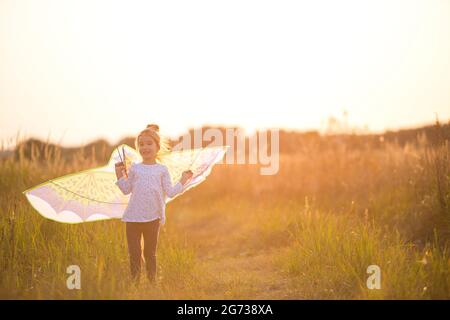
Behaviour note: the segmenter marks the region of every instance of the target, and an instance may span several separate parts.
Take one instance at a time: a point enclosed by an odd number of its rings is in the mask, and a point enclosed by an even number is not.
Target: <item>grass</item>
[[[206,181],[167,205],[167,225],[161,230],[158,247],[158,285],[152,286],[144,280],[137,286],[130,281],[124,224],[117,220],[68,225],[47,220],[35,212],[20,192],[55,177],[100,165],[94,157],[87,158],[80,154],[69,161],[56,151],[40,154],[35,150],[28,159],[21,149],[17,158],[0,158],[0,298],[39,299],[193,299],[251,299],[256,298],[285,299],[450,299],[450,264],[449,245],[450,219],[450,147],[444,138],[432,144],[420,136],[416,142],[402,147],[394,143],[387,143],[378,148],[354,148],[340,144],[324,149],[313,149],[306,153],[280,154],[280,172],[273,176],[261,176],[256,165],[217,165]],[[81,290],[67,290],[67,267],[74,264],[81,267]],[[381,290],[369,290],[366,285],[368,265],[379,265],[381,272]]]
[[[307,210],[300,213],[298,223],[292,235],[294,243],[289,249],[285,255],[279,258],[279,264],[293,280],[292,285],[299,295],[308,299],[326,298],[331,299],[393,299],[446,298],[450,289],[450,274],[448,266],[450,256],[447,248],[441,249],[436,242],[428,245],[422,250],[404,240],[398,231],[380,228],[372,222],[363,219],[359,221],[353,216],[348,215],[338,216],[331,214],[325,214],[311,210]],[[368,276],[366,270],[369,265],[376,265],[380,267],[381,273],[381,290],[368,290],[366,283]]]

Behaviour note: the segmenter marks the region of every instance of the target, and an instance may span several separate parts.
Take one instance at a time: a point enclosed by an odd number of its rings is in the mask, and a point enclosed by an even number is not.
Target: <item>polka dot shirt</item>
[[[165,225],[165,209],[166,197],[173,197],[183,191],[183,185],[179,182],[172,186],[169,172],[166,166],[158,163],[152,164],[135,163],[130,166],[128,173],[128,178],[122,177],[115,182],[124,195],[131,194],[128,204],[121,221],[130,222],[148,222],[160,218],[160,224]]]

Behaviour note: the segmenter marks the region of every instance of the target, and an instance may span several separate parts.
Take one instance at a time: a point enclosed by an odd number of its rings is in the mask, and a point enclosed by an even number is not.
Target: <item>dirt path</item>
[[[282,273],[277,265],[275,258],[286,249],[278,247],[273,247],[262,250],[247,240],[251,238],[251,230],[238,230],[227,228],[228,234],[221,229],[221,226],[206,228],[204,233],[196,232],[196,237],[190,241],[196,247],[197,261],[204,277],[204,284],[207,289],[205,293],[210,299],[298,299],[289,288],[289,281]],[[223,234],[227,234],[224,238]]]
[[[288,281],[277,268],[273,258],[275,254],[274,250],[262,253],[260,252],[250,252],[242,254],[232,254],[219,257],[215,256],[204,259],[199,259],[201,266],[210,282],[211,298],[230,299],[293,299],[294,297],[290,294]]]

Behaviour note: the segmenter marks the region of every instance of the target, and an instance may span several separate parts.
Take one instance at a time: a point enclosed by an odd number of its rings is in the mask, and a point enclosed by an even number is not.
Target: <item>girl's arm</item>
[[[119,168],[119,173],[116,165],[116,175],[118,179],[115,184],[117,185],[124,195],[130,194],[132,190],[132,183],[134,175],[133,165],[131,165],[129,169],[128,176],[128,178],[126,178],[122,171]]]
[[[171,198],[180,193],[183,191],[183,182],[182,180],[178,181],[175,185],[172,185],[169,172],[166,166],[164,169],[162,177],[162,184],[163,190],[167,196]]]

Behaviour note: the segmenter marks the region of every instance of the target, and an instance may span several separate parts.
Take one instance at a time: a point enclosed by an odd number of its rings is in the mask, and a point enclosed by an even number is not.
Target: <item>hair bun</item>
[[[147,127],[147,129],[152,129],[158,132],[159,132],[159,126],[156,124],[148,124]]]

